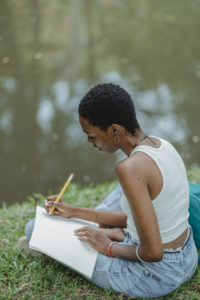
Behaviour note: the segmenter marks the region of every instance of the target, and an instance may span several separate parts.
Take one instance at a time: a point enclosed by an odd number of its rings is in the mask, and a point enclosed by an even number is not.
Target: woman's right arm
[[[65,201],[61,200],[61,201],[57,203],[56,207],[53,213],[53,215],[59,215],[66,218],[77,218],[81,219],[98,223],[102,225],[109,225],[113,227],[119,227],[123,228],[126,227],[126,223],[127,217],[123,212],[122,210],[113,210],[109,211],[105,210],[98,210],[87,208],[73,206],[66,203]],[[53,203],[56,199],[58,195],[54,195],[47,198],[44,203],[44,206],[48,213],[50,211],[53,205]]]

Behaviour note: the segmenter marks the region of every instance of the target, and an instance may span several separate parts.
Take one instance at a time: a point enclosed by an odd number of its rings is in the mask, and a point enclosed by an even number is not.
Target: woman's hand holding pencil
[[[59,215],[63,217],[68,218],[72,217],[72,212],[73,206],[66,203],[64,200],[60,199],[59,202],[56,203],[56,207],[55,204],[55,202],[58,196],[59,195],[54,195],[47,197],[44,203],[44,206],[48,214],[55,205],[55,209],[54,209],[52,214],[50,215]]]
[[[46,198],[45,203],[44,201],[44,206],[48,213],[48,214],[53,215],[59,215],[67,218],[71,217],[70,213],[69,215],[70,209],[73,206],[69,205],[61,199],[62,196],[72,180],[74,176],[74,174],[72,173],[67,180],[60,193],[58,194],[60,195],[54,195]]]

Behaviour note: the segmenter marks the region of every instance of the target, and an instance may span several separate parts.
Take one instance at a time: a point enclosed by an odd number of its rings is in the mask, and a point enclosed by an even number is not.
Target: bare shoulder
[[[152,159],[145,154],[145,153],[138,151],[133,155],[119,162],[117,166],[116,167],[116,171],[118,175],[125,173],[131,173],[135,172],[140,173],[146,173],[152,166]]]

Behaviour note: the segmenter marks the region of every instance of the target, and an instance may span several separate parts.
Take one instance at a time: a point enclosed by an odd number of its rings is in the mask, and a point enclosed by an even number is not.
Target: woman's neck
[[[121,142],[121,147],[120,147],[123,152],[128,156],[129,156],[131,152],[135,147],[143,142],[147,136],[142,130],[138,129],[137,128],[134,135],[126,131]]]

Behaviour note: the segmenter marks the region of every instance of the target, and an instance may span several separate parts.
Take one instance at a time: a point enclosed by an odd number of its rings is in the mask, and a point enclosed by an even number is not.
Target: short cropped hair
[[[88,93],[84,96],[79,105],[78,111],[80,116],[88,120],[88,122],[94,126],[96,126],[105,131],[113,124],[123,125],[127,131],[134,135],[135,131],[139,126],[136,116],[134,104],[129,94],[122,88],[120,86],[109,83],[107,84],[100,84],[90,89]]]

